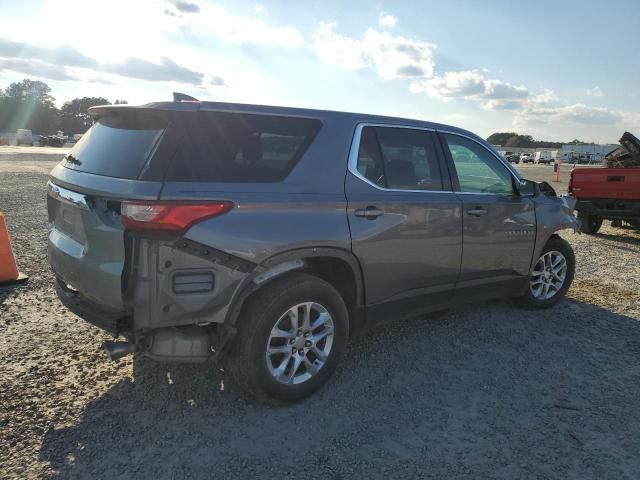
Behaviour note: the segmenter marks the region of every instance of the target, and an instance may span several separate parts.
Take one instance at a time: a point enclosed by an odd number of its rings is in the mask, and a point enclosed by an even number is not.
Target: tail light
[[[180,234],[185,232],[195,223],[224,214],[233,208],[233,203],[224,201],[210,202],[150,202],[124,201],[121,208],[121,218],[122,224],[126,230],[137,232],[162,232]]]

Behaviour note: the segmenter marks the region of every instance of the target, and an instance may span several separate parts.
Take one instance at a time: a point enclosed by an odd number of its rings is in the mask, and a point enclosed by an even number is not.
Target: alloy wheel
[[[534,297],[540,300],[548,300],[555,296],[562,288],[565,282],[567,274],[567,261],[564,255],[557,251],[551,251],[543,254],[536,264],[533,270],[530,281],[530,288]]]
[[[266,347],[266,362],[270,373],[278,382],[289,385],[303,383],[317,374],[326,363],[332,348],[334,336],[334,324],[331,316],[326,308],[316,302],[304,302],[291,307],[278,319],[271,331]]]

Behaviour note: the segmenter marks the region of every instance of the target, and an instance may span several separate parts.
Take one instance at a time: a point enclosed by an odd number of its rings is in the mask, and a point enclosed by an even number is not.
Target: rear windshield
[[[195,114],[187,114],[182,117],[179,125],[181,136],[176,152],[170,162],[165,179],[169,181],[198,182],[278,182],[283,180],[297,163],[313,140],[321,125],[320,121],[316,119],[220,112],[199,112]]]
[[[118,178],[137,179],[147,160],[155,149],[164,130],[164,125],[161,121],[146,117],[143,122],[137,115],[120,115],[116,117],[103,117],[89,129],[76,144],[64,161],[65,167],[84,172]]]

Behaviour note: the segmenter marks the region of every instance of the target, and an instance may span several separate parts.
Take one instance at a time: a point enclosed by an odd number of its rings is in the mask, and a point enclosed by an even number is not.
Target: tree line
[[[560,142],[540,141],[534,140],[532,136],[528,135],[521,135],[514,132],[498,132],[491,135],[487,139],[488,142],[495,145],[500,145],[504,147],[544,148],[561,148],[563,144],[582,145],[594,145],[594,143],[585,142],[575,139],[569,142]]]
[[[51,94],[51,89],[45,82],[26,79],[19,82],[13,83],[4,89],[0,88],[0,132],[15,132],[18,128],[31,129],[34,133],[47,135],[62,130],[66,135],[83,134],[93,123],[93,119],[86,113],[91,106],[111,104],[108,100],[102,97],[88,97],[76,98],[66,102],[59,109],[55,105],[55,99]],[[114,104],[126,104],[126,100],[115,100]]]

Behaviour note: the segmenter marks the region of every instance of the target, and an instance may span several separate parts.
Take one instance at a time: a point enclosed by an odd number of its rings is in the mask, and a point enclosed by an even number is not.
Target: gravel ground
[[[51,287],[52,277],[46,261],[45,176],[59,157],[0,154],[0,207],[6,215],[21,269],[32,277],[26,287],[0,289],[0,469],[2,478],[304,478],[630,478],[640,478],[640,292],[640,233],[605,226],[597,237],[564,233],[576,250],[579,272],[567,299],[548,312],[521,311],[507,302],[492,302],[450,311],[435,318],[418,318],[392,324],[353,341],[341,367],[328,385],[312,398],[291,407],[274,408],[258,405],[241,395],[225,373],[214,366],[158,364],[139,356],[109,363],[99,348],[106,335],[67,312],[59,304]],[[529,167],[531,175],[546,172]]]

